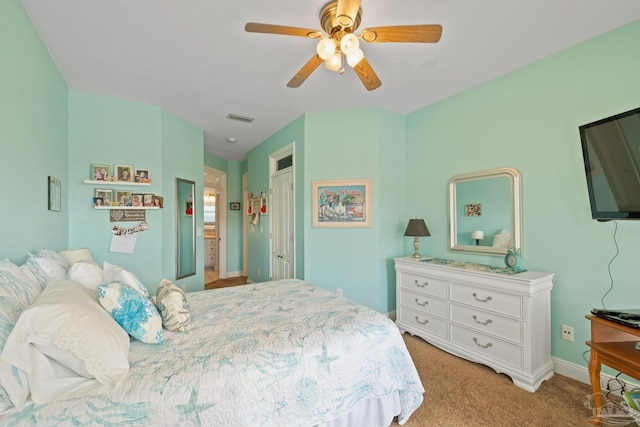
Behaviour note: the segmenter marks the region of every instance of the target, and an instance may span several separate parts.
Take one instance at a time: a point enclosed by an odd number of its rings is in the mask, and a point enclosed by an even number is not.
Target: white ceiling
[[[401,113],[408,113],[640,18],[640,0],[394,0],[362,0],[362,21],[360,28],[390,25],[442,24],[443,34],[438,44],[392,43],[365,44],[364,53],[383,83],[381,88],[368,93],[350,67],[342,76],[320,67],[296,90],[285,85],[315,53],[315,41],[306,38],[244,32],[245,22],[256,22],[320,29],[319,13],[327,0],[232,0],[21,0],[70,88],[93,92],[160,106],[204,130],[206,150],[227,160],[243,160],[249,150],[304,113],[330,110],[377,106]],[[249,124],[226,119],[229,113],[256,118]],[[235,144],[227,142],[228,137],[236,138]]]

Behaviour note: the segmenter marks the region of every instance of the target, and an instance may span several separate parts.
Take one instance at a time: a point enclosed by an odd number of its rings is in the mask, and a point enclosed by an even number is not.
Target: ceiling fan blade
[[[368,91],[374,90],[380,87],[382,83],[373,69],[365,57],[360,62],[353,67],[354,70]]]
[[[337,22],[344,27],[348,27],[352,26],[356,19],[357,14],[361,4],[361,0],[338,0],[337,3],[336,14]],[[350,19],[342,18],[346,16]]]
[[[295,88],[299,87],[320,64],[324,61],[316,54],[307,62],[289,82],[287,86],[291,88]]]
[[[303,37],[316,38],[321,37],[321,33],[317,30],[296,27],[259,23],[250,22],[245,25],[245,31],[249,32],[295,36]]]
[[[430,25],[417,25],[395,26],[390,26],[367,28],[362,32],[362,39],[367,42],[407,42],[430,43],[435,43],[439,41],[442,33],[442,26],[437,24]]]

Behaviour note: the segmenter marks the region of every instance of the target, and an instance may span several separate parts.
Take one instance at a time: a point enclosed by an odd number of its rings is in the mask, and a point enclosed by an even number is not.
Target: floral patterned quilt
[[[424,389],[397,327],[386,317],[370,309],[299,280],[285,280],[188,293],[192,320],[185,332],[164,331],[164,342],[161,346],[132,341],[129,357],[131,367],[128,375],[115,389],[100,395],[92,395],[40,405],[30,404],[20,412],[6,414],[0,421],[2,426],[118,426],[122,425],[187,426],[314,426],[336,419],[347,413],[360,401],[399,393],[401,408],[398,422],[403,423],[422,402]]]

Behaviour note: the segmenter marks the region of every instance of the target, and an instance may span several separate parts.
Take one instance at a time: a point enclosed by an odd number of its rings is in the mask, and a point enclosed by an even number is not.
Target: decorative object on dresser
[[[553,376],[553,366],[550,354],[550,293],[553,286],[551,273],[528,271],[519,273],[510,269],[441,259],[419,260],[409,257],[395,258],[397,303],[396,312],[398,326],[402,332],[409,332],[448,352],[471,361],[486,365],[511,377],[515,385],[532,392],[538,389],[541,383]]]
[[[479,246],[479,241],[484,239],[484,232],[480,230],[474,230],[471,234],[471,238],[475,240],[476,246]]]
[[[430,233],[423,219],[416,218],[414,219],[410,219],[404,234],[406,236],[414,237],[414,251],[413,258],[421,258],[421,255],[419,253],[419,237],[423,237],[430,236]]]

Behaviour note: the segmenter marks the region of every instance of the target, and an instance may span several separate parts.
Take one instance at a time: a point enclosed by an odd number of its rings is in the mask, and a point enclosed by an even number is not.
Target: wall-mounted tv
[[[593,219],[604,221],[622,219],[640,219],[640,108],[632,110],[587,124],[579,126],[587,183]]]

